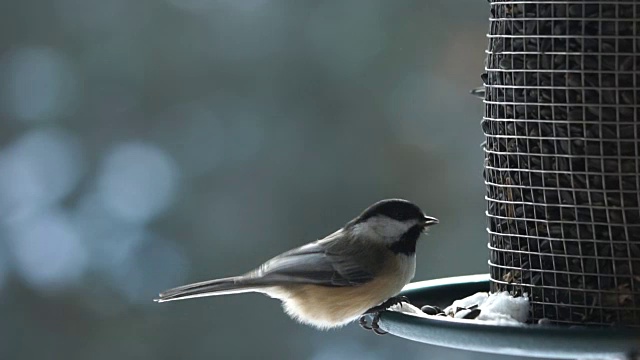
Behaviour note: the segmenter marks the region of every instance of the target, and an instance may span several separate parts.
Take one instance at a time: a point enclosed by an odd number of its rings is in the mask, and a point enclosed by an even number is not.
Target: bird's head
[[[388,199],[377,202],[366,209],[357,217],[345,225],[345,230],[349,231],[355,236],[361,236],[371,240],[385,243],[390,249],[397,252],[412,253],[415,251],[415,245],[421,233],[431,226],[435,224],[439,223],[438,219],[425,215],[423,211],[416,205],[406,200],[400,199]]]

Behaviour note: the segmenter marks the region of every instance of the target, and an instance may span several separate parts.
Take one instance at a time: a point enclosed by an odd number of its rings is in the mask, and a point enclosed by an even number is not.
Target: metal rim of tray
[[[477,321],[435,316],[426,318],[393,311],[386,311],[381,314],[379,325],[382,329],[393,335],[422,343],[464,350],[496,354],[550,358],[570,358],[617,354],[624,355],[635,354],[640,346],[640,329],[616,327],[570,327],[554,325],[524,325],[520,326],[498,325]],[[407,296],[413,305],[429,305],[447,306],[455,300],[480,292],[489,292],[489,276],[485,274],[445,278],[418,282],[407,285],[399,295]]]

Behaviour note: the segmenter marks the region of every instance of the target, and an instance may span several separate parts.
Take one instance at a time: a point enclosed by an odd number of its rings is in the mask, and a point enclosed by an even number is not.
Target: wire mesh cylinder
[[[638,101],[640,97],[640,1],[493,1],[491,5],[490,30],[486,64],[484,114],[482,125],[485,135],[485,175],[492,291],[510,291],[515,294],[527,293],[532,296],[532,320],[545,318],[557,323],[640,325],[640,178],[639,174],[640,120]]]

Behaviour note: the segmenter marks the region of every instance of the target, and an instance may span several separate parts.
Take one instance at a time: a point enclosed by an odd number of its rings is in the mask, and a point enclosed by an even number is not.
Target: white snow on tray
[[[468,308],[476,305],[481,312],[475,320],[466,320],[469,321],[480,321],[497,325],[519,325],[526,322],[528,318],[529,308],[529,299],[526,293],[520,297],[513,297],[507,292],[503,292],[491,294],[484,292],[480,292],[456,301],[442,311],[449,317],[453,317],[458,308]],[[432,317],[435,315],[427,315],[418,308],[410,304],[402,303],[391,308],[392,311],[398,311],[424,317]]]
[[[411,304],[402,302],[404,303],[395,305],[388,309],[391,311],[394,311],[406,313],[419,316],[428,317],[428,315],[424,313],[421,309]]]
[[[522,323],[526,322],[528,318],[529,308],[529,298],[525,295],[521,297],[513,297],[507,292],[493,293],[481,304],[479,306],[481,313],[476,319],[490,321],[514,321]]]

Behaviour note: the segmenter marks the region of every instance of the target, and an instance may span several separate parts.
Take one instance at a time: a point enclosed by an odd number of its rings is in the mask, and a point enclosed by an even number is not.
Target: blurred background
[[[405,359],[494,359],[498,357],[431,347],[391,336],[377,337],[354,325],[324,333],[296,323],[281,312],[279,301],[253,294],[193,300],[159,305],[151,302],[159,291],[185,283],[238,274],[283,251],[331,233],[370,204],[387,196],[411,199],[442,222],[419,244],[416,280],[488,272],[482,176],[482,103],[468,92],[481,84],[488,19],[487,1],[362,0],[358,1],[193,0],[29,0],[0,2],[0,326],[0,359],[239,359],[260,357],[278,359],[390,359],[400,355]]]

